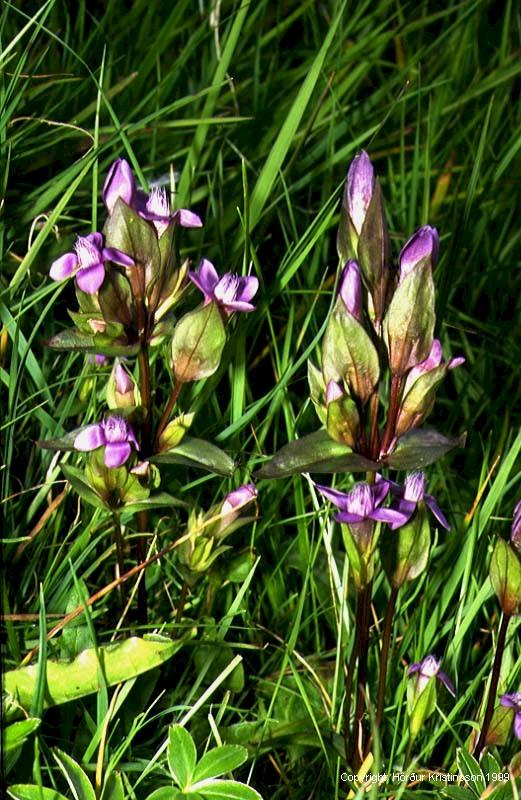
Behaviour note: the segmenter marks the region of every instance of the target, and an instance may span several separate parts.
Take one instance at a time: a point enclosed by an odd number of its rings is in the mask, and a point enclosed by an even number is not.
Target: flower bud
[[[140,405],[140,394],[136,383],[122,363],[120,359],[116,359],[114,363],[113,369],[107,385],[107,404],[112,411],[119,408],[130,408]]]
[[[408,523],[400,527],[391,535],[385,536],[380,545],[380,554],[383,566],[389,581],[397,589],[405,583],[414,580],[425,571],[428,563],[431,541],[430,528],[423,502],[421,506]]]
[[[220,311],[216,303],[212,302],[185,314],[177,323],[173,335],[171,349],[171,363],[176,379],[181,382],[188,382],[205,378],[213,374],[219,366],[226,339],[226,335]]]
[[[358,235],[360,234],[373,194],[375,186],[375,173],[374,168],[366,152],[362,150],[352,161],[348,171],[345,192],[349,214]]]
[[[130,166],[125,159],[121,158],[115,161],[110,168],[105,181],[102,193],[103,201],[109,213],[112,214],[115,205],[118,199],[122,199],[128,206],[134,206],[136,197],[136,189],[135,180]]]
[[[238,518],[243,510],[253,502],[257,497],[257,491],[254,484],[250,483],[241,486],[227,495],[221,507],[220,514],[221,518],[219,528],[219,533],[221,533],[231,526]]]
[[[489,574],[492,585],[504,613],[509,616],[518,615],[521,611],[521,560],[513,546],[502,539],[498,539],[490,563]]]
[[[410,666],[407,673],[409,677],[414,676],[413,681],[408,685],[407,700],[411,740],[417,736],[426,720],[432,715],[436,706],[436,679],[441,681],[450,694],[455,695],[455,690],[448,676],[440,669],[441,661],[432,655],[428,655],[420,662],[415,663]]]
[[[439,235],[436,228],[426,225],[417,230],[404,246],[399,256],[400,270],[400,281],[416,267],[418,263],[425,259],[429,259],[432,268],[436,265],[439,253]]]
[[[348,312],[358,320],[360,321],[362,317],[362,284],[359,266],[356,261],[350,260],[344,268],[340,279],[339,290],[339,294]]]
[[[326,421],[326,426],[328,433],[334,440],[345,444],[352,448],[355,446],[359,432],[360,422],[359,414],[355,403],[342,389],[336,382],[330,381],[327,386],[326,393],[327,416]]]
[[[194,413],[183,413],[168,423],[160,435],[159,440],[159,452],[165,452],[171,450],[180,444],[190,427],[194,417]]]

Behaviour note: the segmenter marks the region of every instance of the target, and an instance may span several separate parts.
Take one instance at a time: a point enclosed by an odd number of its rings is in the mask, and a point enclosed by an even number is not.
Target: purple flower
[[[129,207],[134,207],[136,198],[136,188],[134,176],[131,168],[128,162],[124,158],[119,158],[114,162],[110,168],[105,181],[102,193],[103,202],[111,215],[117,201],[120,197]]]
[[[405,384],[403,393],[405,397],[419,377],[441,366],[443,362],[442,346],[438,339],[433,339],[430,352],[426,359],[418,364],[409,371]],[[456,357],[451,359],[446,363],[447,369],[454,369],[466,362],[464,357]]]
[[[229,527],[239,516],[242,510],[256,499],[258,493],[254,485],[250,483],[241,486],[228,494],[223,502],[220,512],[221,520],[219,526],[219,533]]]
[[[358,263],[354,260],[350,260],[343,269],[339,286],[339,293],[346,308],[351,315],[360,321],[362,316],[362,284],[360,270]]]
[[[360,235],[367,211],[371,201],[375,185],[375,175],[374,168],[366,152],[362,150],[352,161],[348,171],[346,186],[347,205],[349,213],[357,234]]]
[[[253,276],[238,276],[227,272],[220,278],[213,265],[209,260],[203,258],[196,272],[188,272],[189,279],[203,292],[205,305],[213,301],[222,307],[228,315],[235,311],[249,312],[256,308],[249,302],[257,292],[259,283],[257,278]]]
[[[336,382],[334,380],[330,380],[326,387],[326,405],[336,401],[344,397],[345,393],[341,386]]]
[[[91,365],[99,366],[103,366],[107,364],[109,360],[107,356],[100,354],[92,354],[87,356],[87,363]]]
[[[341,511],[334,516],[337,521],[350,524],[358,524],[368,520],[384,522],[388,524],[394,524],[396,528],[404,524],[406,519],[403,513],[397,510],[380,507],[389,491],[389,481],[382,479],[372,485],[365,483],[359,483],[348,493],[344,493],[326,486],[316,484],[317,488],[324,497],[338,507]]]
[[[202,221],[198,215],[188,209],[180,209],[172,213],[165,189],[157,187],[153,187],[149,195],[140,190],[136,190],[135,180],[130,166],[125,159],[120,158],[111,166],[105,182],[102,195],[109,214],[112,214],[117,200],[121,198],[126,204],[137,211],[139,215],[153,223],[159,238],[171,222],[176,222],[184,228],[202,227]]]
[[[500,703],[505,707],[514,709],[514,722],[513,727],[514,733],[517,739],[521,740],[521,692],[516,692],[503,695],[500,699]]]
[[[403,487],[393,482],[389,482],[391,490],[398,498],[396,506],[396,510],[400,512],[407,523],[414,513],[419,503],[423,502],[430,510],[438,521],[446,530],[451,530],[448,522],[433,496],[425,493],[426,481],[424,473],[420,471],[414,471],[406,477]],[[389,523],[392,530],[400,527],[406,523],[402,522],[398,524]]]
[[[114,369],[114,377],[116,392],[123,395],[134,391],[135,385],[133,380],[120,361],[117,359]]]
[[[439,235],[436,228],[426,225],[416,231],[403,247],[399,257],[400,269],[400,281],[413,270],[416,265],[424,258],[430,258],[432,266],[436,264],[439,252]]]
[[[131,266],[135,263],[129,256],[116,249],[103,247],[103,237],[101,233],[94,232],[86,236],[78,236],[75,245],[75,250],[64,254],[51,264],[50,277],[54,280],[60,280],[74,276],[80,289],[87,294],[95,294],[102,285],[105,274],[105,262],[110,261],[123,266]]]
[[[183,227],[193,228],[194,227],[202,227],[202,222],[198,215],[193,212],[186,209],[179,209],[171,214],[170,205],[165,189],[161,187],[153,187],[149,195],[138,190],[136,207],[139,214],[145,219],[152,222],[157,231],[158,239],[163,233],[171,222],[176,222]]]
[[[102,422],[88,426],[77,435],[73,445],[77,451],[88,452],[104,446],[104,462],[107,467],[114,468],[122,466],[127,460],[131,453],[131,443],[138,451],[138,443],[131,427],[124,418],[117,416],[112,416]]]
[[[510,539],[513,546],[521,556],[521,499],[516,505],[514,509],[512,522]]]
[[[414,663],[408,668],[407,675],[417,674],[417,682],[416,686],[418,695],[424,690],[428,682],[433,678],[438,678],[444,685],[449,692],[455,697],[456,693],[453,685],[446,673],[440,670],[441,660],[432,655],[428,655],[420,662]]]

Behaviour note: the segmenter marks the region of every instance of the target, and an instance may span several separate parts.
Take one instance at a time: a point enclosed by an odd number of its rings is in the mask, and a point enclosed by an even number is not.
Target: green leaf
[[[82,333],[74,329],[67,329],[57,334],[47,341],[47,346],[53,349],[63,351],[76,351],[80,352],[101,354],[114,357],[117,356],[131,356],[136,355],[139,351],[140,347],[139,343],[131,344],[116,341],[109,343],[101,343],[94,335],[90,336]]]
[[[410,470],[424,467],[438,460],[451,450],[457,447],[465,447],[466,434],[453,438],[447,437],[435,430],[422,429],[409,432],[400,438],[394,451],[383,459],[385,465],[400,470]]]
[[[235,465],[229,455],[215,445],[201,439],[185,436],[180,444],[171,450],[155,455],[151,460],[155,462],[181,464],[186,466],[202,468],[226,477],[232,475]]]
[[[486,741],[486,745],[504,745],[510,740],[514,716],[514,709],[498,705],[495,709],[493,715],[487,734]]]
[[[39,727],[41,720],[37,718],[29,718],[12,724],[3,729],[2,733],[3,739],[2,743],[4,756],[4,763],[5,773],[8,774],[19,758],[23,745]]]
[[[361,591],[367,584],[367,572],[366,563],[355,539],[352,534],[348,524],[342,524],[341,528],[344,546],[352,573],[355,586],[357,591]]]
[[[181,800],[185,797],[184,793],[179,792],[172,786],[170,787],[161,787],[152,792],[145,800]]]
[[[448,369],[448,365],[444,364],[420,375],[414,382],[401,403],[396,428],[396,435],[400,437],[413,427],[418,428],[429,415],[434,403],[437,388],[446,376]]]
[[[137,266],[126,269],[129,274],[134,268],[144,272],[145,281],[146,285],[157,276],[161,265],[161,259],[156,230],[154,226],[141,217],[138,213],[119,198],[105,224],[104,230],[106,246],[120,250],[133,258]]]
[[[82,499],[94,507],[108,509],[107,505],[104,501],[90,485],[87,481],[83,470],[69,465],[61,464],[62,471],[72,487]]]
[[[220,310],[217,304],[213,302],[206,305],[200,306],[184,315],[176,325],[173,335],[171,349],[172,366],[176,379],[181,382],[189,382],[208,377],[218,369],[226,340],[226,334]]]
[[[195,413],[184,413],[169,422],[162,432],[159,438],[159,447],[160,451],[168,451],[179,445],[186,435],[192,424]]]
[[[347,311],[341,298],[339,296],[331,315],[324,335],[322,347],[322,367],[326,385],[332,380],[336,382],[348,384],[352,394],[364,404],[370,396],[379,378],[380,370],[378,353],[370,337],[360,322]]]
[[[232,771],[242,765],[248,758],[248,753],[247,749],[238,745],[224,745],[215,748],[207,752],[201,759],[197,765],[193,777],[194,782],[200,781],[210,778],[215,778]]]
[[[482,792],[486,789],[486,783],[484,775],[477,760],[468,752],[463,748],[457,748],[456,757],[459,771],[466,782],[469,788],[473,793],[475,797],[480,797]]]
[[[471,790],[455,786],[451,786],[443,789],[442,797],[447,797],[452,799],[450,800],[472,800],[475,796]]]
[[[101,797],[101,800],[124,800],[125,796],[121,774],[118,772],[111,772],[105,782]]]
[[[69,800],[67,798],[56,790],[32,784],[17,784],[8,787],[8,794],[15,800]]]
[[[98,647],[99,660],[94,648],[83,651],[73,662],[58,662],[47,659],[47,687],[44,706],[46,708],[83,697],[99,690],[99,664],[103,664],[107,685],[111,686],[133,678],[158,666],[173,656],[193,634],[192,630],[186,635],[176,641],[157,636],[144,638],[132,637],[121,643]],[[37,682],[37,667],[33,665],[6,672],[4,676],[4,689],[13,696],[24,709],[30,708]]]
[[[87,776],[79,764],[68,755],[62,751],[56,748],[53,753],[54,757],[65,777],[75,800],[96,800],[95,793],[93,788]]]
[[[143,510],[166,507],[186,507],[186,503],[165,492],[159,492],[141,500],[134,502],[127,503],[121,508],[122,513],[135,513]]]
[[[378,469],[378,465],[362,456],[351,452],[350,448],[333,440],[326,431],[321,430],[303,437],[284,446],[256,473],[258,478],[280,478],[305,472],[330,473],[349,471],[368,471]]]
[[[410,368],[427,358],[432,344],[435,320],[435,293],[430,259],[424,259],[398,284],[386,314],[383,324],[384,337],[389,355],[389,362],[393,374],[402,375]]]
[[[187,730],[180,725],[174,725],[169,728],[167,756],[170,771],[174,779],[181,789],[186,789],[190,783],[194,772],[197,759],[197,752],[193,739]]]
[[[436,678],[430,678],[418,697],[415,697],[415,690],[412,691],[412,710],[410,716],[410,734],[412,739],[415,739],[418,734],[421,730],[425,722],[432,714],[436,707]]]
[[[490,579],[494,590],[498,598],[504,613],[509,616],[519,614],[521,607],[521,560],[510,544],[499,537],[492,555],[489,571]]]
[[[196,793],[200,794],[205,798],[215,798],[218,800],[262,800],[261,795],[253,788],[242,783],[230,780],[210,780],[197,783],[190,786],[190,793]]]

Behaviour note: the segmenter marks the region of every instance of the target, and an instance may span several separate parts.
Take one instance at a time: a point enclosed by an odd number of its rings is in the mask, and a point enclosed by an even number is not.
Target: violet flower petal
[[[503,695],[500,699],[500,704],[506,707],[517,709],[520,702],[516,699],[516,694],[507,694]]]
[[[380,480],[378,480],[373,484],[372,489],[373,500],[375,506],[380,506],[381,504],[388,494],[390,489],[390,482],[380,476]]]
[[[188,273],[188,277],[210,300],[213,296],[213,292],[219,281],[219,276],[212,263],[207,259],[202,259],[198,267],[197,271]]]
[[[56,281],[68,278],[75,272],[78,267],[78,258],[74,252],[67,252],[52,263],[49,274],[51,278]]]
[[[315,484],[315,486],[324,497],[343,511],[347,511],[347,503],[348,495],[335,489],[323,485]]]
[[[101,251],[103,244],[103,235],[98,232],[93,232],[84,237],[95,246],[97,250]]]
[[[255,310],[255,305],[254,307],[251,303],[236,300],[232,301],[229,301],[222,304],[226,310],[230,312],[235,311],[243,312],[247,313]]]
[[[105,269],[103,263],[99,263],[92,266],[82,269],[77,272],[76,278],[79,288],[84,292],[88,294],[95,294],[99,289],[104,281],[105,273]]]
[[[203,226],[203,223],[200,217],[195,213],[187,209],[179,209],[174,213],[173,218],[180,226],[188,228],[198,228]]]
[[[514,733],[517,739],[521,741],[521,712],[516,712],[514,719]]]
[[[436,264],[439,252],[439,235],[437,230],[429,225],[425,225],[416,231],[410,238],[403,247],[399,257],[400,269],[400,281],[413,270],[416,265],[424,258],[430,258],[433,266]]]
[[[347,511],[341,511],[334,516],[335,520],[342,523],[354,524],[366,521],[367,517],[362,516],[359,514]]]
[[[421,662],[416,662],[409,666],[409,667],[407,671],[407,675],[409,676],[420,671],[421,669]]]
[[[103,427],[101,424],[97,423],[86,427],[77,435],[74,441],[74,448],[79,451],[86,452],[92,451],[105,444],[106,443]]]
[[[456,692],[454,687],[452,683],[446,673],[439,669],[436,676],[443,684],[447,690],[452,696],[456,697]]]
[[[237,299],[241,301],[248,301],[252,299],[258,291],[259,281],[256,276],[241,276],[239,279],[239,285],[237,295]]]
[[[104,248],[102,251],[102,255],[104,260],[108,260],[119,265],[124,266],[133,266],[135,263],[133,258],[119,250],[114,248]]]
[[[376,508],[369,516],[370,519],[388,524],[392,530],[402,527],[408,521],[409,517],[397,510],[389,508]]]
[[[447,530],[450,530],[450,526],[445,516],[439,507],[435,498],[431,495],[424,495],[424,501],[440,524]]]
[[[122,466],[128,459],[131,453],[131,448],[129,442],[116,442],[112,443],[108,443],[105,447],[104,458],[105,465],[110,468],[116,468]]]
[[[104,184],[102,193],[103,201],[110,215],[119,197],[128,205],[132,207],[135,201],[136,189],[134,176],[131,168],[128,162],[123,158],[119,158],[111,165]]]
[[[374,191],[375,183],[375,175],[374,168],[366,152],[362,150],[352,161],[348,171],[346,189],[348,208],[351,219],[358,234],[360,234],[371,199]]]

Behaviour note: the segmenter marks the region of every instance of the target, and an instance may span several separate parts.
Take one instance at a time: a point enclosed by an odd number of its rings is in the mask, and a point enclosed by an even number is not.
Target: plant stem
[[[120,521],[119,515],[115,512],[113,512],[114,535],[116,547],[118,570],[118,578],[125,574],[124,563],[124,545]],[[118,587],[120,599],[122,607],[124,607],[125,601],[125,590],[123,584]]]
[[[152,445],[152,402],[150,364],[149,360],[146,310],[143,302],[136,301],[137,319],[141,340],[141,348],[138,356],[141,400],[145,410],[145,418],[142,429],[141,442],[141,455],[145,458],[151,453]],[[148,615],[147,610],[148,606],[145,579],[140,582],[138,589],[138,607],[137,611],[139,624],[146,624]],[[137,537],[136,552],[137,564],[142,564],[146,557],[146,537],[141,535]],[[139,533],[145,533],[149,528],[148,511],[140,511],[137,516],[138,528]]]
[[[185,606],[189,591],[189,587],[187,581],[185,580],[182,587],[177,607],[175,620],[178,624],[181,620],[183,612]]]
[[[370,425],[369,448],[369,455],[372,460],[377,460],[379,454],[380,446],[378,428],[378,409],[379,393],[377,388],[371,397],[370,406]]]
[[[171,414],[176,404],[182,387],[182,382],[178,381],[175,385],[173,389],[158,426],[155,437],[155,447],[157,448],[161,434],[167,425]]]
[[[480,734],[476,746],[476,753],[478,759],[485,745],[489,727],[492,719],[502,660],[506,639],[507,628],[511,617],[503,612],[500,624],[496,646],[489,692],[485,714]]]
[[[381,445],[381,451],[384,455],[386,453],[394,437],[395,433],[396,422],[400,405],[401,385],[402,381],[401,377],[397,375],[393,375],[391,385],[391,391],[387,419],[386,427]]]
[[[382,638],[382,646],[380,660],[380,669],[376,721],[376,728],[379,728],[383,718],[385,698],[386,679],[392,633],[392,627],[394,614],[398,593],[398,587],[392,586],[385,615],[384,628]]]
[[[355,665],[358,653],[358,648],[359,614],[361,602],[360,593],[357,596],[357,607],[355,627],[355,640],[352,652],[349,660],[345,686],[345,718],[344,741],[346,759],[347,763],[351,763],[350,735],[349,737],[350,725],[351,695]]]
[[[352,749],[352,757],[353,767],[356,771],[361,764],[364,747],[364,740],[363,719],[365,711],[365,690],[367,679],[370,611],[371,605],[372,582],[369,582],[360,595],[360,614],[357,620],[358,636],[358,659],[357,690]]]

